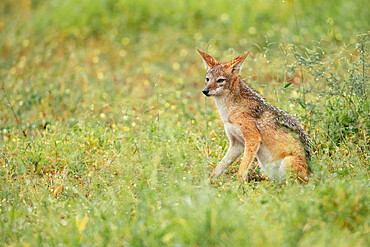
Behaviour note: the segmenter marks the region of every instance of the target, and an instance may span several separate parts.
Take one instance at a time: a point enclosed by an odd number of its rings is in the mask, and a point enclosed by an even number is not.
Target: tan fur
[[[211,180],[216,178],[226,171],[227,167],[235,161],[242,153],[242,149],[244,148],[243,158],[238,173],[238,178],[241,182],[246,180],[250,166],[256,157],[259,165],[267,176],[277,181],[282,181],[289,176],[295,177],[303,181],[307,181],[311,173],[308,163],[310,156],[308,138],[296,119],[279,109],[270,105],[255,91],[243,82],[239,74],[244,61],[248,54],[240,56],[225,64],[221,64],[207,54],[198,50],[202,57],[207,70],[206,79],[206,85],[202,92],[208,96],[213,96],[220,115],[225,127],[226,133],[230,142],[230,146],[225,156],[210,175]]]

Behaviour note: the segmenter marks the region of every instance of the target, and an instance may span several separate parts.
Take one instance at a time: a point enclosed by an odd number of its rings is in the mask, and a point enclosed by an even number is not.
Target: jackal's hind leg
[[[306,161],[298,157],[292,156],[287,156],[282,160],[281,165],[278,171],[280,175],[280,177],[297,179],[302,182],[306,182],[308,181],[310,176],[310,172]]]

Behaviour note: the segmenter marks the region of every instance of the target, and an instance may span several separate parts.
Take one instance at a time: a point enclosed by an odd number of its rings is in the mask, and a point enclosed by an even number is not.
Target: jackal
[[[217,107],[230,143],[227,153],[210,175],[211,182],[226,171],[227,167],[233,163],[242,153],[244,148],[243,158],[237,176],[240,181],[246,181],[248,178],[248,171],[256,156],[259,165],[266,176],[276,181],[283,182],[289,175],[307,182],[312,173],[308,163],[310,159],[309,141],[307,135],[297,120],[279,108],[269,105],[261,95],[260,95],[242,80],[239,73],[245,60],[249,53],[240,56],[225,64],[221,64],[209,55],[197,49],[203,59],[204,64],[207,71],[205,78],[205,87],[202,92],[208,97],[213,96],[215,103]]]

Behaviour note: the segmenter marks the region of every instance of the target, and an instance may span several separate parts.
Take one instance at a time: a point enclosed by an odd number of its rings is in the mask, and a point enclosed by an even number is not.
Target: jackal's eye
[[[223,78],[219,78],[217,81],[217,83],[221,83],[225,82],[225,79]]]
[[[205,78],[205,81],[208,82],[209,80],[209,78]]]

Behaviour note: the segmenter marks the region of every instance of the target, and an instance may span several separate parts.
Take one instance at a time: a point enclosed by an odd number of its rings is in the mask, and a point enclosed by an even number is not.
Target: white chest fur
[[[229,122],[229,113],[227,107],[226,100],[222,97],[214,97],[214,100],[220,116],[222,120],[224,123]]]
[[[231,124],[232,123],[227,122],[223,124],[227,135],[230,141],[232,138],[230,137],[234,137],[243,147],[245,144],[245,140],[242,132],[239,126]]]
[[[225,99],[222,97],[214,97],[215,103],[218,109],[219,113],[220,116],[224,124],[225,131],[228,136],[229,140],[231,140],[231,137],[235,137],[238,141],[240,143],[244,146],[244,137],[241,130],[239,126],[230,123],[229,120],[229,112]]]

